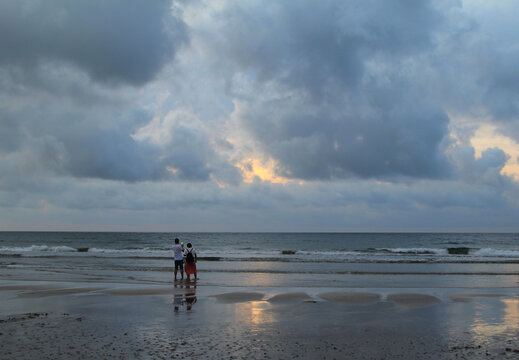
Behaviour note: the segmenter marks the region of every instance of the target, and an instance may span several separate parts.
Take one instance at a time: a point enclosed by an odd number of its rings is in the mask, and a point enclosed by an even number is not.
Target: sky
[[[232,0],[150,1],[128,0],[4,0],[0,2],[0,230],[127,231],[487,231],[506,232],[519,230],[519,1],[449,0],[328,0],[318,1]]]

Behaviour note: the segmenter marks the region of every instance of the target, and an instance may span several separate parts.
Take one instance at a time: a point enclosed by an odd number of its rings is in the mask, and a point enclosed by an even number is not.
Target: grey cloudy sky
[[[452,0],[418,1],[403,0],[253,1],[242,0],[178,1],[7,0],[0,2],[0,230],[247,231],[519,231],[519,39],[519,3],[515,1]]]

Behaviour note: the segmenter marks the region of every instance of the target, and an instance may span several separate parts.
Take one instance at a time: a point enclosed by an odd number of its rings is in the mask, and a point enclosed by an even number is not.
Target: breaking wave
[[[34,245],[26,247],[0,247],[0,253],[11,252],[75,252],[79,250],[68,246],[58,246],[38,245]]]
[[[277,261],[300,262],[317,262],[321,261],[336,262],[469,262],[519,262],[519,250],[485,248],[466,248],[462,247],[448,248],[430,248],[422,247],[400,248],[370,248],[358,250],[340,250],[318,251],[291,249],[262,250],[249,248],[245,249],[228,249],[220,247],[211,249],[202,249],[198,251],[201,260],[242,261]],[[121,249],[94,247],[80,247],[41,245],[33,245],[24,247],[0,247],[0,256],[5,257],[99,257],[169,259],[173,256],[169,247],[119,248]]]

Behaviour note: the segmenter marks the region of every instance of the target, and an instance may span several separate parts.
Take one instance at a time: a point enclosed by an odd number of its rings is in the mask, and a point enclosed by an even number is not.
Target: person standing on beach
[[[180,242],[181,247],[183,256],[183,270],[181,271],[185,272],[185,251],[184,242]]]
[[[182,281],[184,279],[183,258],[183,254],[182,247],[180,244],[180,240],[177,238],[175,238],[175,243],[173,246],[174,257],[175,267],[174,272],[175,282],[177,279],[177,271],[180,270],[181,278]]]
[[[194,279],[196,282],[197,278],[197,271],[196,266],[197,258],[197,254],[191,243],[188,243],[184,254],[185,256],[185,265],[186,263],[185,269],[187,280],[190,281],[190,275],[192,274],[194,275]]]

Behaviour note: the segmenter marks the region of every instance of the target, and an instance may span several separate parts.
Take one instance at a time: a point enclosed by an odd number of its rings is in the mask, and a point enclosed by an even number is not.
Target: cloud
[[[467,146],[458,146],[451,156],[456,165],[459,179],[469,183],[484,184],[493,186],[497,188],[503,188],[504,183],[509,182],[506,178],[502,176],[501,172],[510,157],[502,150],[498,148],[489,148],[484,150],[479,158],[476,158],[474,148]]]
[[[393,179],[403,176],[417,178],[450,178],[458,172],[444,153],[450,142],[449,124],[452,114],[476,115],[489,114],[495,122],[507,118],[507,131],[513,131],[516,122],[511,123],[517,106],[513,67],[515,63],[513,37],[491,37],[504,31],[491,32],[488,25],[481,25],[455,1],[431,2],[393,2],[373,1],[362,3],[329,1],[318,5],[305,2],[272,3],[266,6],[257,2],[229,2],[214,8],[204,3],[191,12],[204,12],[203,23],[188,18],[191,33],[197,38],[197,51],[211,54],[209,64],[230,80],[228,94],[236,99],[233,126],[245,129],[259,152],[276,160],[278,175],[303,180],[327,180],[351,177]]]
[[[116,230],[185,231],[227,231],[231,228],[236,231],[384,231],[480,229],[495,230],[503,226],[512,227],[519,212],[517,206],[494,187],[482,184],[463,184],[455,181],[435,180],[423,180],[409,184],[394,184],[365,180],[308,183],[304,186],[292,183],[286,185],[258,182],[244,185],[237,188],[219,188],[215,183],[179,182],[160,182],[122,183],[118,181],[89,179],[79,182],[68,179],[41,176],[38,180],[38,184],[24,191],[4,193],[0,190],[4,210],[3,224],[21,222],[36,224],[63,224],[72,229],[86,229],[91,224],[97,224],[97,228]]]
[[[158,120],[166,122],[154,130],[165,136],[165,141],[157,142],[149,139],[139,131],[152,118],[152,114],[135,105],[124,103],[126,108],[122,110],[116,105],[97,103],[95,108],[85,108],[74,106],[58,106],[55,100],[52,104],[53,109],[43,109],[41,104],[37,102],[30,107],[11,112],[3,112],[4,116],[12,116],[21,120],[17,123],[9,122],[1,123],[8,131],[14,141],[2,143],[3,154],[0,158],[0,170],[5,174],[20,176],[39,176],[45,174],[54,174],[58,176],[70,176],[78,178],[97,178],[133,182],[137,181],[180,180],[206,181],[212,173],[219,179],[227,178],[234,183],[239,180],[237,170],[229,166],[223,157],[217,153],[211,144],[212,140],[202,125],[177,121],[173,117]],[[39,116],[45,117],[43,122]],[[227,168],[225,174],[220,173]]]
[[[431,45],[431,31],[441,23],[441,13],[432,7],[430,2],[390,1],[368,1],[361,5],[357,2],[327,1],[318,4],[301,1],[287,2],[274,2],[266,5],[258,1],[230,1],[216,10],[202,2],[203,9],[196,8],[192,11],[204,10],[211,18],[204,18],[204,24],[191,24],[195,34],[199,25],[208,45],[214,54],[225,54],[224,64],[253,70],[260,81],[276,79],[295,87],[302,87],[316,95],[325,95],[327,86],[335,81],[342,86],[355,86],[362,78],[365,60],[375,53],[383,53],[393,56],[406,56]]]
[[[24,215],[34,226],[64,223],[85,228],[100,226],[151,230],[181,228],[188,230],[301,230],[328,231],[423,228],[513,227],[518,213],[518,184],[503,174],[519,135],[517,114],[515,5],[508,9],[477,3],[489,11],[476,11],[477,6],[457,1],[273,1],[160,1],[149,3],[134,1],[8,1],[0,3],[0,224],[23,229]],[[491,122],[493,140],[475,144],[473,140]],[[512,145],[505,147],[494,134],[506,134]]]
[[[170,1],[155,1],[148,3],[132,0],[103,1],[99,2],[84,0],[70,2],[59,0],[44,1],[30,0],[7,0],[0,3],[0,65],[19,66],[29,70],[36,68],[40,62],[49,62],[54,64],[71,63],[88,73],[95,80],[107,82],[123,82],[139,85],[151,80],[163,65],[186,40],[185,29],[181,21],[171,16]]]
[[[151,143],[140,142],[133,137],[134,133],[153,118],[147,102],[141,99],[143,88],[150,84],[166,63],[171,63],[179,49],[188,42],[185,26],[170,1],[158,1],[148,4],[138,1],[93,2],[89,1],[4,1],[0,6],[0,87],[1,150],[0,168],[14,183],[16,177],[51,175],[106,179],[132,182],[149,180],[176,179],[207,180],[209,176],[208,163],[214,152],[207,144],[204,128],[170,128],[173,144],[161,146]],[[173,166],[179,171],[175,176],[166,170]]]
[[[306,2],[282,2],[265,6],[258,2],[229,2],[198,29],[196,23],[189,23],[192,33],[207,40],[204,44],[213,55],[210,62],[218,64],[226,76],[242,79],[235,87],[231,85],[230,94],[236,98],[238,106],[234,115],[238,126],[244,127],[257,142],[259,148],[278,162],[279,175],[299,179],[332,179],[350,177],[380,177],[403,176],[436,178],[448,176],[450,169],[442,153],[441,142],[447,134],[448,118],[443,108],[429,98],[428,90],[424,88],[418,62],[415,58],[432,51],[434,31],[445,21],[440,11],[428,2],[395,2],[371,1],[360,6],[355,2],[339,2],[329,1],[318,5]]]
[[[12,150],[16,148],[22,136],[21,130],[17,124],[17,119],[4,112],[3,114],[0,114],[0,152],[7,152]]]
[[[519,93],[517,65],[519,58],[519,50],[516,37],[517,25],[514,19],[519,12],[519,3],[512,1],[493,2],[489,3],[476,1],[464,1],[463,6],[467,14],[473,18],[477,28],[472,38],[467,40],[461,49],[467,56],[472,56],[475,67],[466,70],[473,73],[476,80],[484,86],[482,94],[476,100],[483,104],[490,115],[499,122],[516,122],[519,115],[519,102],[517,98]]]

